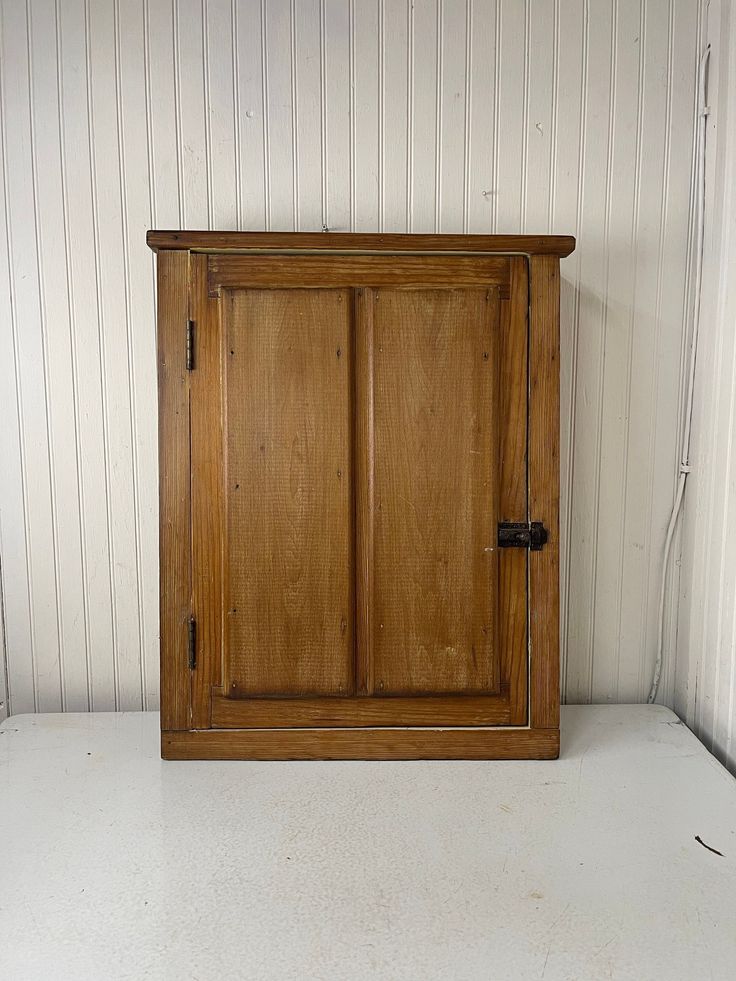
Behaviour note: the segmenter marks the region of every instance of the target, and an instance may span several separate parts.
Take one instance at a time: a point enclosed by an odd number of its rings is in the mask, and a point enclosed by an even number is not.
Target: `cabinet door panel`
[[[227,531],[225,550],[225,690],[231,695],[347,695],[353,690],[354,670],[351,391],[351,292],[347,290],[234,290],[223,295],[225,414],[225,471]]]
[[[499,510],[499,289],[365,290],[357,331],[372,331],[370,360],[356,369],[372,373],[372,563],[371,668],[374,695],[393,695],[496,692],[500,684],[497,525]]]

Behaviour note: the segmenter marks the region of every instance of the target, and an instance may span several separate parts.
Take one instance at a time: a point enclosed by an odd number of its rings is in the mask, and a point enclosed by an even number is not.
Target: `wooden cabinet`
[[[150,232],[148,244],[158,251],[158,325],[160,424],[161,679],[162,752],[165,758],[553,758],[559,749],[558,478],[559,440],[559,260],[575,246],[570,237]]]

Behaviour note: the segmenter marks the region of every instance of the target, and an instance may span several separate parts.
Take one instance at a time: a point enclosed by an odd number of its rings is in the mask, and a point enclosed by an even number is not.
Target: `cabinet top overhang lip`
[[[153,251],[166,250],[181,250],[217,253],[229,252],[236,253],[294,253],[315,252],[346,253],[456,254],[545,255],[565,258],[576,248],[574,236],[552,235],[412,234],[386,233],[221,231],[151,230],[147,232],[147,244]]]

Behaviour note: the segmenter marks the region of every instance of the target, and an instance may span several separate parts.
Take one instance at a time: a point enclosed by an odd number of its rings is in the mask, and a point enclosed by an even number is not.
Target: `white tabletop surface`
[[[652,705],[563,708],[563,752],[557,762],[304,763],[160,762],[156,714],[30,715],[10,717],[0,728],[0,978],[12,981],[31,979],[164,979],[210,981],[232,979],[410,979],[414,981],[477,979],[732,981],[736,976],[736,783],[670,711]]]

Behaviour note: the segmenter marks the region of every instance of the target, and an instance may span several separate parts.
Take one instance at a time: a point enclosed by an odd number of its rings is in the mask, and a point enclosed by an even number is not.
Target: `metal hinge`
[[[191,616],[188,622],[188,665],[190,670],[194,670],[196,666],[196,620]]]
[[[532,522],[522,523],[505,522],[498,525],[498,547],[510,547],[527,548],[532,551],[539,551],[548,542],[548,532],[541,522]]]
[[[194,336],[195,324],[193,320],[188,320],[186,330],[186,371],[192,371],[194,367]]]

